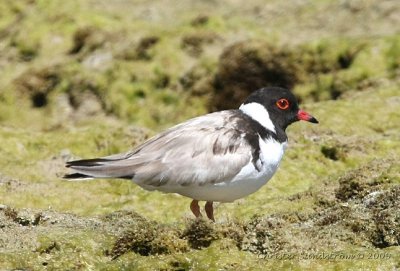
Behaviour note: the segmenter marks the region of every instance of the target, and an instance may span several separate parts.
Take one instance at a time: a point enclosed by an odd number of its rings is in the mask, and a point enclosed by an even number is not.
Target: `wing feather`
[[[145,188],[158,187],[165,185],[180,185],[184,186],[195,185],[201,185],[229,181],[247,164],[251,161],[252,155],[249,144],[245,138],[244,132],[232,123],[232,111],[224,111],[213,113],[196,118],[171,128],[147,141],[130,152],[123,154],[111,156],[107,158],[95,161],[101,165],[88,167],[76,165],[70,167],[81,173],[98,177],[109,173],[110,177],[118,177],[119,173],[122,177],[133,176],[134,181]]]
[[[247,164],[251,161],[251,152],[248,144],[244,137],[244,133],[238,129],[228,121],[228,110],[225,115],[221,116],[222,111],[217,114],[211,114],[193,119],[169,130],[135,149],[127,160],[131,162],[135,172],[135,180],[139,185],[152,186],[160,186],[168,184],[173,185],[202,185],[227,181],[233,178]]]

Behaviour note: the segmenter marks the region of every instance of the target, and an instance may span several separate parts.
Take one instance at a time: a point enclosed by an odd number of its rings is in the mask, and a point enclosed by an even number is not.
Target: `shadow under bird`
[[[228,110],[216,112],[197,117],[177,125],[151,138],[127,153],[118,154],[99,158],[66,162],[66,166],[75,171],[63,177],[69,179],[118,178],[129,179],[146,190],[157,190],[168,193],[176,193],[193,199],[190,205],[190,209],[196,217],[201,216],[199,201],[206,201],[205,210],[208,218],[214,221],[213,202],[231,202],[255,192],[263,186],[275,173],[283,156],[288,140],[285,130],[291,124],[297,121],[302,120],[314,123],[319,123],[313,116],[299,108],[296,98],[289,90],[277,87],[266,87],[253,92],[238,109]]]

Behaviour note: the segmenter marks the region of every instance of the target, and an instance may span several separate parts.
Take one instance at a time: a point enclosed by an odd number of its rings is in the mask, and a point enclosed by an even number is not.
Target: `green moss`
[[[400,61],[399,63],[400,55],[400,37],[398,36],[394,36],[387,39],[388,48],[386,52],[386,57],[387,61],[388,69],[393,75],[397,72],[400,67]]]
[[[203,2],[183,2],[179,5],[162,5],[157,1],[118,1],[110,5],[105,1],[24,1],[0,1],[0,65],[2,69],[0,99],[0,269],[79,269],[114,270],[129,269],[200,270],[235,269],[244,270],[287,269],[297,270],[384,269],[397,269],[399,261],[399,165],[399,118],[398,79],[399,39],[392,19],[394,7],[391,3],[368,5],[339,4],[335,1],[320,1],[311,5],[253,1],[223,4]],[[129,181],[101,180],[90,182],[67,182],[61,179],[66,170],[63,165],[68,159],[96,157],[126,151],[162,129],[206,112],[214,98],[215,79],[225,61],[228,69],[233,59],[220,60],[221,52],[238,42],[251,50],[250,62],[236,61],[241,68],[249,64],[269,66],[273,62],[294,86],[294,90],[302,102],[301,107],[316,116],[321,123],[316,127],[300,122],[288,128],[290,143],[280,169],[271,181],[257,193],[231,204],[215,204],[216,223],[192,219],[188,199],[176,195],[145,191]],[[249,91],[253,90],[254,65],[238,75],[248,74]],[[229,91],[228,100],[234,103],[229,82],[220,81]],[[353,255],[363,255],[361,260],[347,259]],[[39,108],[34,101],[45,101]],[[328,254],[336,259],[322,258]]]
[[[386,70],[386,62],[392,59],[385,56],[385,52],[389,42],[381,39],[377,40],[369,39],[355,41],[347,38],[347,40],[323,40],[310,46],[310,45],[303,46],[304,53],[300,60],[308,74],[303,76],[303,82],[295,86],[295,91],[303,98],[307,100],[311,98],[317,100],[337,99],[347,92],[353,90],[363,90],[377,84],[376,79],[388,76]]]

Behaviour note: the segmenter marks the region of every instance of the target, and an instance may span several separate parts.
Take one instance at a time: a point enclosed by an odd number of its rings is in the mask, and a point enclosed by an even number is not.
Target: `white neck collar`
[[[276,133],[275,127],[270,118],[268,112],[264,106],[258,103],[253,102],[246,104],[242,104],[239,109],[240,110],[247,115],[259,123],[265,128],[272,131],[272,132]]]

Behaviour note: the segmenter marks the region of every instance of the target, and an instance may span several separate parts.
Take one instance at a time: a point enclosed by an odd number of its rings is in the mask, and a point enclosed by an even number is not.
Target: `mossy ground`
[[[343,2],[331,1],[298,1],[290,5],[281,1],[246,1],[246,6],[240,1],[221,1],[217,3],[190,1],[177,5],[175,1],[114,1],[112,5],[105,1],[26,1],[1,1],[0,9],[0,164],[0,269],[52,270],[56,269],[101,270],[140,269],[177,270],[245,270],[290,269],[296,270],[385,269],[400,269],[399,165],[400,157],[399,8],[394,2],[366,1]],[[302,106],[318,118],[321,124],[296,123],[288,129],[290,146],[278,172],[268,184],[255,194],[230,204],[216,205],[216,224],[201,220],[195,221],[189,211],[189,200],[178,195],[144,191],[128,181],[102,180],[87,182],[65,182],[60,178],[65,172],[64,163],[71,158],[101,156],[126,150],[166,127],[216,108],[232,107],[253,88],[272,83],[291,86],[303,102]]]

